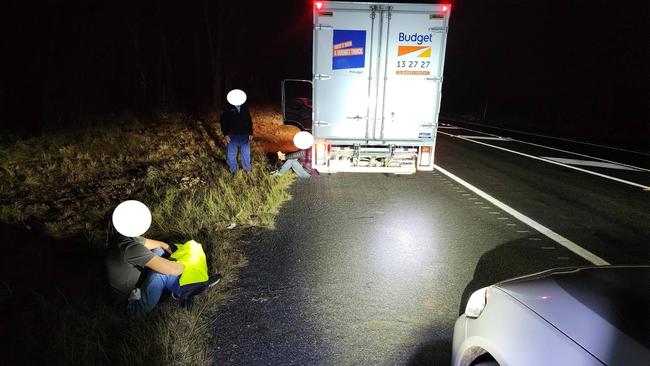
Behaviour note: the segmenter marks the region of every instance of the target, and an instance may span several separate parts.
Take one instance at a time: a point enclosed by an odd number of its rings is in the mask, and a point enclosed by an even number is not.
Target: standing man
[[[233,89],[227,95],[227,100],[229,104],[223,110],[220,120],[220,124],[224,139],[227,145],[226,149],[227,163],[232,174],[236,173],[238,169],[237,155],[239,148],[241,151],[242,169],[249,173],[251,169],[250,154],[250,147],[249,143],[253,136],[253,132],[252,119],[245,103],[247,98],[246,93],[239,89]]]

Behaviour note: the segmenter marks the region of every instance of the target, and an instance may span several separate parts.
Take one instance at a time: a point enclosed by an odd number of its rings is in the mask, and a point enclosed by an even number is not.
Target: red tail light
[[[321,9],[323,6],[323,2],[319,1],[317,1],[316,3],[315,1],[315,6],[317,10],[321,10]]]
[[[428,166],[431,164],[432,152],[432,147],[428,146],[423,146],[422,145],[421,150],[419,165],[422,166]]]
[[[451,10],[451,5],[449,4],[444,4],[440,5],[442,6],[442,12],[446,12],[445,13]]]

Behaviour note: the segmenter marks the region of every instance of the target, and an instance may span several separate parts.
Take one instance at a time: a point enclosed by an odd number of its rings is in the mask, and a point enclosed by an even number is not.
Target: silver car
[[[625,366],[650,364],[650,266],[599,266],[589,267],[556,269],[505,281],[475,291],[469,299],[464,313],[455,323],[452,360],[452,366],[487,365],[516,366],[553,365],[618,365]]]

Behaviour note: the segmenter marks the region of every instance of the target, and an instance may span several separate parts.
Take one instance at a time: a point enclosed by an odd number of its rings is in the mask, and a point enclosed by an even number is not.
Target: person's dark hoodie
[[[233,135],[253,135],[253,130],[252,119],[246,104],[241,105],[239,112],[236,107],[228,103],[224,108],[220,118],[220,122],[221,130],[224,136]]]

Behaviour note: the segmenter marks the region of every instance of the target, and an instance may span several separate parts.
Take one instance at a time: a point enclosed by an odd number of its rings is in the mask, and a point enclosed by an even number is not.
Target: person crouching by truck
[[[299,160],[301,160],[307,165],[307,169],[311,168],[309,162],[311,157],[311,153],[310,149],[313,144],[313,137],[309,132],[301,131],[294,135],[293,140],[294,145],[300,150],[287,154],[280,151],[276,152],[279,160],[286,160],[280,169],[272,172],[272,175],[282,175],[291,169],[301,178],[310,178],[310,174],[303,166]]]
[[[253,128],[252,119],[248,109],[245,104],[247,97],[244,91],[237,89],[233,89],[227,95],[227,100],[230,105],[225,106],[220,118],[220,124],[226,146],[226,151],[227,163],[231,174],[235,174],[238,169],[237,153],[240,149],[241,157],[242,167],[245,172],[250,172],[251,168],[250,153],[250,142],[253,136]]]

